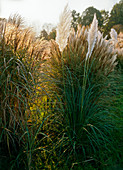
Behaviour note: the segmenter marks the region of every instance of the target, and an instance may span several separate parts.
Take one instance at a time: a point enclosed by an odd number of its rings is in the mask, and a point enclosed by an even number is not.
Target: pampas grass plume
[[[110,32],[110,35],[112,40],[117,41],[117,31],[116,33],[115,29],[112,28]]]
[[[68,4],[67,4],[64,9],[63,13],[60,15],[59,19],[59,23],[57,27],[56,34],[56,41],[58,44],[61,52],[63,51],[67,44],[68,36],[69,38],[71,24],[72,16],[71,12],[68,7]]]
[[[88,51],[86,57],[86,61],[89,56],[89,59],[91,55],[95,45],[98,34],[98,20],[96,18],[96,14],[94,14],[94,18],[92,22],[91,26],[88,32],[88,38],[87,36],[88,46]]]

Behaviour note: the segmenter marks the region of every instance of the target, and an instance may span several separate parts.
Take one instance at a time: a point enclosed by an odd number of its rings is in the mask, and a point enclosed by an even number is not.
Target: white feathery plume
[[[117,54],[115,55],[113,55],[112,58],[112,64],[114,64],[117,58]]]
[[[97,31],[98,35],[97,36],[98,44],[98,45],[102,45],[104,38],[103,40],[103,35],[98,29],[98,33]],[[100,43],[99,44],[99,42],[100,42]]]
[[[98,29],[98,40],[100,40],[102,38],[102,34]]]
[[[68,4],[67,4],[64,9],[63,13],[60,15],[59,19],[59,23],[56,30],[56,41],[58,44],[61,52],[63,51],[67,44],[68,36],[69,38],[71,24],[72,16],[71,12],[68,8]]]
[[[115,29],[112,28],[110,32],[110,35],[112,40],[117,41],[117,31],[116,33]]]
[[[92,22],[91,26],[88,32],[88,38],[87,36],[88,46],[88,51],[86,57],[86,61],[89,56],[89,59],[91,55],[95,45],[98,34],[98,20],[96,18],[96,14],[94,14],[94,18]]]
[[[109,43],[110,41],[114,48],[115,46],[115,45],[117,42],[117,32],[115,31],[116,30],[112,28],[110,32],[111,40],[110,38]]]

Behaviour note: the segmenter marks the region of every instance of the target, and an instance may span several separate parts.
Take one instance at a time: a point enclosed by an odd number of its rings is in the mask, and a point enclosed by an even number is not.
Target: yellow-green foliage
[[[30,109],[29,113],[30,115],[30,119],[33,119],[31,120],[38,122],[36,123],[41,123],[44,117],[49,116],[47,115],[52,114],[54,109],[55,109],[56,101],[55,99],[53,102],[53,99],[48,97],[49,96],[44,95],[44,96],[39,95],[39,97],[37,94],[37,97],[33,99],[33,103],[29,103],[29,107]],[[26,111],[27,116],[28,115],[28,111]],[[37,93],[39,93],[38,91]]]

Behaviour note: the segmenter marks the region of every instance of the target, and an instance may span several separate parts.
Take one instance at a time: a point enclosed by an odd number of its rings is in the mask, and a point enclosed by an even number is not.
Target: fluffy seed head
[[[117,31],[116,33],[115,29],[112,28],[110,32],[110,35],[112,40],[117,41]]]
[[[91,26],[88,32],[88,38],[87,36],[88,46],[88,50],[86,58],[86,60],[89,56],[89,59],[91,55],[95,45],[98,34],[98,20],[96,18],[96,14],[94,14],[94,18],[92,22]]]
[[[71,12],[68,7],[68,4],[67,4],[64,9],[63,13],[60,15],[59,19],[59,23],[57,27],[56,34],[56,41],[58,44],[61,52],[63,51],[67,44],[68,36],[69,38],[71,24],[72,16]]]

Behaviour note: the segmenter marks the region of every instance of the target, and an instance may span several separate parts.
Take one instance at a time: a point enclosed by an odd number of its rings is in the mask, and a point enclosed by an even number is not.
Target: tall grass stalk
[[[89,65],[89,58],[90,58],[94,48],[96,42],[97,34],[98,26],[98,22],[96,18],[96,14],[95,13],[93,21],[89,30],[88,33],[87,42],[88,40],[88,51],[86,55],[85,65],[84,68],[83,83],[82,97],[81,108],[81,112],[83,112],[83,104],[85,92],[87,80]],[[82,122],[82,117],[81,120]]]

